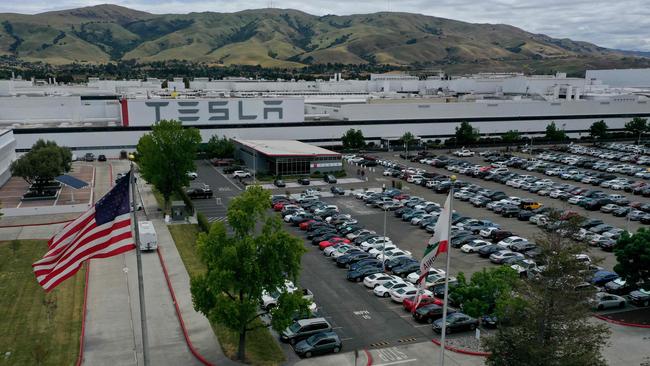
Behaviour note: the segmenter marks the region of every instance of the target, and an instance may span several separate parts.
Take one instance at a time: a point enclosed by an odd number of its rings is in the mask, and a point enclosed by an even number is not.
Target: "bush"
[[[400,181],[396,181],[395,184],[395,188],[399,189],[400,190],[401,190],[403,185],[402,183],[404,182]]]
[[[332,174],[337,178],[342,178],[347,176],[346,172],[343,170],[339,171],[337,171]]]
[[[209,233],[211,225],[209,222],[206,217],[203,213],[199,212],[198,214],[197,212],[197,218],[198,224],[201,230],[207,233],[208,231]]]

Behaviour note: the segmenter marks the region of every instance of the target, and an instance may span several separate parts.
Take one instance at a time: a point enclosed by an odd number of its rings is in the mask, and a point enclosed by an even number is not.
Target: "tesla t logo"
[[[215,121],[246,121],[267,120],[274,117],[280,120],[284,118],[283,100],[274,100],[262,101],[262,105],[260,109],[259,100],[244,101],[243,99],[237,101],[176,101],[172,102],[166,101],[148,101],[144,103],[148,107],[153,108],[156,123],[161,120],[161,115],[163,111],[167,112],[167,109],[174,108],[178,116],[177,119],[183,122],[196,122],[200,120]]]

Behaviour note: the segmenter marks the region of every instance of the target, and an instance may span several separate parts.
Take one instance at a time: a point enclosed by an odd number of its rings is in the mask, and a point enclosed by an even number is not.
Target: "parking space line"
[[[426,324],[419,324],[417,325],[413,325],[413,327],[418,328],[430,326],[432,325]]]
[[[408,363],[413,362],[418,360],[416,359],[407,359],[409,360],[404,360],[391,362],[387,363],[379,364],[374,364],[374,366],[385,366],[399,364]]]
[[[340,338],[341,341],[345,341],[355,339],[353,338]]]
[[[238,186],[225,174],[221,173],[218,169],[208,162],[208,165],[213,169],[219,174],[221,175],[230,183],[237,189],[241,191],[243,189]]]
[[[402,315],[399,317],[403,318],[407,318],[413,316],[410,314],[405,314],[407,315]]]

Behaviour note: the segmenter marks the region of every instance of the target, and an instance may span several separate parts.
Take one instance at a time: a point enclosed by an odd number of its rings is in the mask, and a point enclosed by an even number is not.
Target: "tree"
[[[545,264],[527,280],[518,282],[508,298],[497,305],[497,316],[502,321],[494,336],[484,339],[485,349],[492,353],[486,361],[487,365],[511,366],[520,365],[551,366],[580,366],[605,365],[601,351],[607,340],[609,330],[606,325],[592,322],[588,301],[596,293],[594,288],[581,286],[588,280],[590,273],[583,262],[577,260],[576,255],[587,251],[586,245],[574,242],[569,238],[579,227],[581,217],[573,217],[565,221],[559,220],[558,214],[552,213],[551,218],[551,226],[555,229],[538,236],[536,242],[542,251],[535,261]]]
[[[480,135],[479,130],[475,128],[473,128],[471,124],[463,120],[460,125],[456,127],[455,131],[455,139],[457,144],[464,145],[469,145],[474,143],[479,140]]]
[[[630,283],[646,283],[650,284],[650,230],[644,228],[640,228],[635,235],[629,235],[625,232],[618,241],[614,252],[618,262],[613,270]]]
[[[228,234],[223,223],[214,223],[209,233],[201,233],[197,241],[198,255],[207,268],[207,273],[191,278],[191,291],[195,309],[207,316],[211,321],[221,324],[239,334],[238,358],[244,361],[245,353],[246,332],[265,326],[257,319],[270,312],[260,310],[259,305],[263,292],[274,292],[284,287],[285,279],[295,280],[299,275],[301,257],[306,251],[301,240],[291,235],[283,229],[282,222],[277,215],[269,215],[270,193],[259,186],[253,186],[231,201],[227,215],[233,234]],[[289,326],[294,314],[306,312],[309,304],[298,293],[290,294],[284,291],[279,298],[278,305],[270,311],[272,328],[282,330]]]
[[[229,139],[224,136],[220,139],[217,135],[213,135],[209,140],[206,147],[207,153],[210,158],[232,158],[234,155],[235,147],[233,142]]]
[[[70,170],[72,161],[72,154],[68,148],[64,147],[60,147],[53,141],[46,141],[39,139],[32,147],[30,151],[25,154],[11,164],[10,168],[12,175],[21,177],[28,183],[33,186],[38,193],[42,194],[44,184],[50,181],[54,178]]]
[[[506,143],[510,143],[518,141],[522,138],[518,130],[509,130],[501,136],[502,141]]]
[[[590,127],[589,132],[591,137],[595,139],[601,139],[606,137],[607,135],[608,126],[604,120],[599,120],[601,121],[594,122]]]
[[[650,129],[650,125],[647,124],[647,119],[638,117],[634,117],[633,119],[625,124],[625,129],[637,136],[637,145],[640,144],[641,135],[646,132]]]
[[[349,129],[341,138],[344,148],[356,149],[361,148],[365,145],[365,139],[361,130]]]
[[[163,195],[166,209],[172,193],[189,184],[189,178],[187,173],[195,169],[194,161],[198,145],[202,141],[199,131],[194,128],[184,129],[179,121],[173,121],[161,120],[152,127],[152,132],[141,137],[137,146],[138,162],[142,176],[149,182]]]
[[[406,152],[406,156],[408,156],[408,151],[410,146],[412,142],[416,140],[415,136],[410,132],[405,132],[400,139],[404,144]]]
[[[504,295],[509,295],[519,278],[517,272],[508,266],[497,268],[485,269],[472,275],[470,283],[467,283],[465,277],[461,272],[458,277],[458,286],[451,288],[451,295],[455,302],[459,303],[465,313],[471,316],[478,317],[488,314],[492,314],[495,310],[497,304]]]
[[[546,128],[546,133],[545,135],[546,139],[553,141],[562,141],[566,139],[567,137],[565,131],[563,130],[558,129],[554,122],[551,122]]]

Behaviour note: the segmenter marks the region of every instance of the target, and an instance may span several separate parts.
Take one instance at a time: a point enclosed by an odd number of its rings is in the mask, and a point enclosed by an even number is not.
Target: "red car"
[[[299,224],[300,231],[301,230],[306,231],[311,223],[314,222],[316,222],[316,220],[311,219],[306,221],[305,221]]]
[[[490,170],[493,168],[490,166],[484,166],[480,168],[479,169],[480,172],[485,172]]]
[[[406,194],[401,194],[394,196],[393,199],[398,200],[406,200],[410,198],[410,195]]]
[[[282,201],[275,203],[273,206],[274,211],[280,211],[285,207],[283,206],[290,204],[294,204],[290,201]]]
[[[443,301],[434,297],[426,295],[421,295],[420,303],[418,305],[414,310],[415,305],[417,301],[415,296],[404,299],[403,304],[404,309],[409,312],[412,312],[425,305],[434,304],[442,306],[443,305]]]
[[[319,243],[319,250],[323,250],[328,247],[342,243],[347,244],[351,243],[349,239],[338,237],[334,237],[330,239]]]

